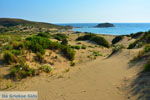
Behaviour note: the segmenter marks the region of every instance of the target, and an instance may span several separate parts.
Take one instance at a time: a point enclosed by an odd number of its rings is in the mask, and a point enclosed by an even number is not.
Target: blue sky
[[[0,17],[4,17],[19,18],[36,21],[46,22],[55,23],[77,23],[79,22],[84,23],[84,22],[88,23],[93,22],[93,23],[104,22],[150,22],[150,0],[0,0]]]

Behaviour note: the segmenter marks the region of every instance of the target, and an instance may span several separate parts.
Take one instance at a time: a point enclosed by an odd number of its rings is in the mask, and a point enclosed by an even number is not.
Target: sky
[[[57,23],[90,23],[109,22],[113,22],[120,23],[118,22],[135,23],[139,22],[142,23],[146,23],[150,22],[150,0],[0,0],[0,18],[19,18],[29,20],[42,22]]]

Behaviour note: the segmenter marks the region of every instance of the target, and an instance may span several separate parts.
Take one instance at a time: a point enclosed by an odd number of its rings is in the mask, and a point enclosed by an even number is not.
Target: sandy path
[[[26,82],[22,85],[21,86],[16,88],[15,90],[34,90],[39,92],[39,100],[127,100],[127,98],[125,98],[125,94],[120,89],[122,82],[125,77],[134,75],[134,71],[133,70],[128,68],[128,62],[130,58],[130,54],[129,51],[123,51],[123,53],[114,56],[108,59],[106,59],[98,58],[97,60],[83,64],[74,68],[69,72],[64,74],[63,78],[54,78],[46,76],[44,77],[42,76],[33,78]]]

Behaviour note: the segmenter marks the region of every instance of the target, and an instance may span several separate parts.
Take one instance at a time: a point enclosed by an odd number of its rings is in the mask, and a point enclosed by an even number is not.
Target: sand
[[[27,90],[32,91],[38,91],[39,95],[39,100],[130,100],[134,100],[136,99],[130,97],[126,88],[124,88],[126,84],[125,81],[132,78],[136,75],[137,71],[136,67],[132,68],[129,68],[129,64],[128,63],[131,58],[132,60],[132,58],[137,51],[131,50],[124,50],[119,53],[109,58],[98,58],[95,60],[90,62],[84,63],[74,67],[68,72],[64,72],[58,75],[51,76],[49,75],[43,75],[32,78],[30,78],[26,80],[22,83],[16,87],[9,90],[23,90],[23,91]]]

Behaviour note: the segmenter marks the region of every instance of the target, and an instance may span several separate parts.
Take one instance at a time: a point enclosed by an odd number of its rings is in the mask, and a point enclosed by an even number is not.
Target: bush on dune
[[[57,34],[53,35],[54,38],[61,41],[68,38],[65,34]]]
[[[47,38],[51,38],[50,37],[49,33],[43,32],[41,32],[36,35],[38,36]]]
[[[51,42],[49,39],[42,37],[36,36],[32,36],[34,37],[30,37],[26,39],[28,41],[25,42],[25,46],[30,50],[31,50],[36,53],[39,52],[42,54],[46,53],[45,52],[45,49],[48,49]]]
[[[48,38],[37,36],[33,36],[28,38],[27,38],[25,43],[25,47],[30,50],[36,53],[44,54],[45,53],[45,49],[58,50],[60,50],[64,55],[64,56],[70,60],[73,60],[74,58],[75,52],[70,46],[65,44],[65,45],[58,42],[53,42],[48,39]]]
[[[27,64],[23,63],[19,63],[19,64],[13,66],[10,70],[10,76],[16,80],[18,80],[19,78],[19,80],[23,78],[25,78],[29,76],[34,76],[36,73],[34,69],[30,68]]]
[[[67,45],[68,44],[68,40],[67,39],[63,39],[61,43],[63,45]]]
[[[145,45],[145,44],[149,44],[150,42],[150,31],[146,32],[141,33],[144,34],[138,39],[134,42],[129,45],[128,49],[139,48]]]
[[[65,45],[61,47],[61,50],[65,57],[72,61],[74,60],[75,56],[75,51],[69,46],[65,46]]]
[[[17,56],[21,54],[21,50],[13,50],[15,49],[11,50],[11,53]]]
[[[12,45],[13,49],[17,49],[18,50],[24,48],[24,46],[23,42],[19,41],[13,41],[11,45]]]
[[[144,70],[142,71],[146,72],[150,72],[150,59],[144,66]]]
[[[112,40],[112,44],[116,44],[117,43],[123,39],[123,36],[117,36]]]
[[[52,70],[53,69],[49,66],[47,65],[43,65],[39,68],[42,72],[43,71],[47,73],[51,72]]]
[[[9,64],[17,62],[17,59],[15,55],[9,51],[5,51],[3,55],[3,62]]]
[[[103,46],[108,48],[109,46],[108,40],[107,42],[103,37],[97,36],[93,36],[95,37],[92,37],[90,41],[92,41],[98,44],[99,45]]]
[[[87,34],[83,36],[77,38],[77,40],[88,40],[92,42],[95,42],[97,44],[108,48],[109,46],[109,45],[108,41],[103,38],[103,37],[95,35],[96,34]]]
[[[144,52],[150,52],[150,44],[148,45],[146,45],[144,49]]]

